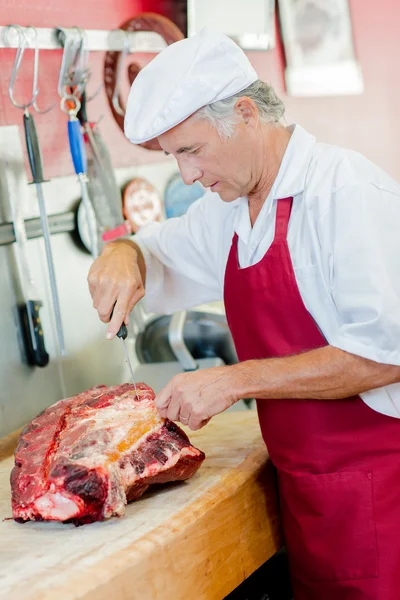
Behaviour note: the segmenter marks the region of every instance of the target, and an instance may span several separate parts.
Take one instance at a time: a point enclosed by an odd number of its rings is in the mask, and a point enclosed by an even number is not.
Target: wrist
[[[232,386],[235,402],[241,399],[253,397],[252,394],[252,390],[254,387],[254,371],[251,364],[255,361],[244,361],[230,367],[232,376]]]
[[[138,254],[136,244],[130,240],[126,239],[119,239],[113,241],[106,244],[103,249],[102,254],[107,254],[116,251],[121,251],[121,249],[129,249],[133,252],[135,257]]]

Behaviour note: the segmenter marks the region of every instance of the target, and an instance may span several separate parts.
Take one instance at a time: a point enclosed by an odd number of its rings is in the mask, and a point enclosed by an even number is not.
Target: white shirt
[[[360,356],[382,363],[400,365],[400,186],[378,167],[356,152],[319,143],[300,126],[295,125],[278,174],[253,228],[250,222],[247,197],[228,203],[222,201],[217,193],[208,192],[190,208],[185,216],[151,224],[141,230],[135,237],[143,252],[147,268],[146,307],[150,312],[172,312],[223,298],[225,268],[234,232],[238,233],[238,250],[240,267],[247,267],[261,261],[273,239],[277,199],[292,196],[294,200],[288,233],[288,242],[298,286],[304,303],[330,345]],[[400,383],[362,393],[361,397],[371,408],[388,415],[400,417]]]

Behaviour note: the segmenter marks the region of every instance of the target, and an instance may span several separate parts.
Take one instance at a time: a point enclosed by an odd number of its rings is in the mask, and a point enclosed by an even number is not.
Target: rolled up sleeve
[[[332,338],[328,340],[330,344],[347,351],[381,363],[400,365],[400,237],[399,233],[400,215],[400,198],[393,190],[380,188],[372,184],[349,186],[335,194],[333,209],[324,218],[329,220],[323,229],[330,232],[321,243],[331,245],[330,282],[331,292],[338,316],[339,326]]]
[[[216,264],[216,253],[218,246],[214,233],[217,224],[209,222],[207,200],[204,196],[192,205],[186,215],[168,220],[162,223],[153,223],[141,229],[134,239],[143,252],[146,268],[146,284],[145,305],[147,312],[167,313],[222,299],[222,289]]]

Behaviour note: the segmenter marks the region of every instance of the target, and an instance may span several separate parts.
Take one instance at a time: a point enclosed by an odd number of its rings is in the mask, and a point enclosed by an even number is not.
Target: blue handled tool
[[[79,28],[69,31],[59,28],[59,35],[64,47],[63,55],[58,84],[58,92],[61,98],[60,106],[62,111],[68,115],[68,134],[70,150],[75,171],[77,175],[81,188],[82,201],[85,209],[90,242],[90,250],[94,259],[98,257],[98,242],[97,219],[88,193],[87,160],[82,131],[77,115],[81,107],[80,98],[85,91],[87,81],[91,73],[87,65],[88,54],[87,43],[87,37],[84,31]]]
[[[80,107],[80,101],[74,94],[67,94],[62,97],[61,106],[62,110],[67,113],[69,117],[68,126],[68,134],[70,150],[73,163],[81,188],[82,201],[85,208],[86,216],[90,239],[90,247],[91,253],[94,259],[98,257],[98,243],[97,226],[93,208],[90,199],[87,186],[88,181],[87,172],[87,159],[83,136],[80,123],[76,115],[79,111]],[[66,103],[70,105],[66,109]]]

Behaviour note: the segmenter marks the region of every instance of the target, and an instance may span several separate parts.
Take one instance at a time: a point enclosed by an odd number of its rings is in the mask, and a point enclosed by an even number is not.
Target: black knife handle
[[[29,112],[25,112],[23,117],[26,143],[30,166],[33,179],[33,183],[37,184],[45,182],[43,174],[43,168],[41,154],[37,134],[33,117]]]
[[[127,338],[128,332],[126,325],[123,323],[117,333],[117,337],[121,338],[125,340]]]
[[[20,306],[19,311],[22,325],[22,329],[27,359],[28,363],[33,366],[44,367],[49,363],[49,355],[46,350],[41,320],[40,318],[39,311],[42,306],[42,302],[30,300],[25,304]],[[29,322],[29,314],[31,315],[33,327],[33,331],[31,334],[31,330]],[[33,343],[32,334],[33,332],[35,344]]]

